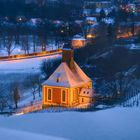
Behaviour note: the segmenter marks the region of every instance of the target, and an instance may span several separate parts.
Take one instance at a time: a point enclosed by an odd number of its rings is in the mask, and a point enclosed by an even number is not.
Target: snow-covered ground
[[[7,139],[13,140],[17,139],[24,140],[30,140],[32,139],[37,140],[41,140],[45,139],[50,140],[57,139],[57,140],[61,139],[78,140],[139,140],[140,138],[140,124],[139,126],[140,118],[140,108],[121,108],[118,107],[110,109],[94,112],[88,112],[84,113],[76,112],[51,113],[33,113],[21,116],[14,116],[8,117],[0,116],[0,139],[3,140],[9,140]]]
[[[18,60],[8,61],[0,61],[0,73],[28,73],[39,72],[40,70],[40,66],[43,60],[48,59],[55,59],[61,57],[61,55],[59,54],[55,55],[54,55],[42,57],[33,58],[25,59]]]
[[[0,131],[2,135],[0,137],[1,140],[20,140],[18,139],[23,140],[64,140],[64,139],[52,136],[42,135],[31,133],[26,132],[22,131],[15,130],[5,129],[1,129],[0,127]],[[8,136],[7,134],[8,132]]]

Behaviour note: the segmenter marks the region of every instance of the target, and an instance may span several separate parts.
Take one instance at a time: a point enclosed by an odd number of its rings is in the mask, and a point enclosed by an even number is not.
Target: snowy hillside
[[[40,66],[43,60],[46,59],[53,59],[57,58],[61,56],[59,53],[58,55],[54,55],[50,56],[41,57],[26,59],[17,60],[9,61],[0,61],[0,72],[8,73],[12,73],[14,72],[19,73],[23,73],[23,72],[25,73],[36,72],[40,71]]]
[[[0,139],[3,140],[8,140],[8,139],[12,140],[16,139],[27,140],[35,139],[41,140],[45,139],[50,140],[55,139],[59,140],[59,138],[61,138],[73,140],[139,140],[140,138],[140,126],[138,122],[140,121],[140,109],[138,108],[121,108],[117,107],[116,108],[95,112],[88,112],[84,113],[76,112],[51,113],[33,113],[26,115],[20,116],[4,117],[0,116]]]

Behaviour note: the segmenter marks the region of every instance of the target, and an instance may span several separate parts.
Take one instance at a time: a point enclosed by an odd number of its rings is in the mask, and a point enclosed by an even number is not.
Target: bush
[[[45,79],[49,78],[51,74],[55,71],[58,66],[60,65],[61,61],[60,59],[55,59],[53,60],[44,60],[41,65],[40,70],[41,68],[41,73],[44,75]]]

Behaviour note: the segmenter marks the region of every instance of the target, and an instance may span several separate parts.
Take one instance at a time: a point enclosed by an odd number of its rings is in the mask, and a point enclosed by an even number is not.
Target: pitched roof
[[[53,86],[68,87],[74,87],[82,85],[92,80],[81,70],[81,69],[74,61],[74,70],[71,70],[68,66],[66,62],[62,62],[52,75],[49,77],[47,81],[45,81],[43,85]]]

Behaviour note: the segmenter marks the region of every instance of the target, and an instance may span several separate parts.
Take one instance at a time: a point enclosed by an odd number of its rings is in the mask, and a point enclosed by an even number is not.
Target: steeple
[[[62,57],[62,62],[66,62],[70,69],[73,70],[74,70],[74,51],[71,45],[71,43],[66,43],[63,48]]]

